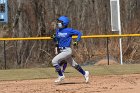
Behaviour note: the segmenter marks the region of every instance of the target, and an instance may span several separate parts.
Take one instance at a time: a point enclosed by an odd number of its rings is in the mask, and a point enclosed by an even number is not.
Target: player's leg
[[[85,72],[80,65],[76,63],[72,57],[68,57],[70,58],[67,58],[67,60],[71,65],[73,67],[82,74],[85,75]]]
[[[72,57],[69,57],[67,60],[72,66],[73,67],[78,71],[84,76],[86,82],[90,81],[89,80],[89,71],[84,71],[82,67],[78,64],[76,63]]]
[[[52,63],[58,73],[59,77],[58,78],[55,82],[59,82],[63,80],[65,76],[64,75],[61,70],[61,68],[59,64],[59,61],[60,63],[63,59],[64,60],[71,55],[71,52],[67,51],[69,52],[65,51],[63,51],[57,55],[53,58]],[[62,79],[61,80],[61,78],[62,78]]]
[[[58,78],[54,81],[57,83],[58,83],[64,80],[65,77],[61,70],[61,65],[60,67],[59,63],[61,60],[62,58],[63,60],[63,56],[62,56],[59,54],[53,58],[52,63],[55,68],[55,70],[58,74]]]
[[[62,70],[63,74],[67,66],[67,61],[63,60],[58,64],[61,66]]]
[[[62,70],[63,74],[64,73],[67,66],[67,63],[64,59]]]

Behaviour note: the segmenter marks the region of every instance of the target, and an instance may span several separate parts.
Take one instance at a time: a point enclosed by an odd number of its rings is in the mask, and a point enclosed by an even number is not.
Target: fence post
[[[107,54],[108,64],[109,66],[109,45],[108,47],[109,41],[109,37],[107,37]]]
[[[6,44],[5,43],[6,41],[4,39],[4,68],[7,69],[7,65],[6,58]]]

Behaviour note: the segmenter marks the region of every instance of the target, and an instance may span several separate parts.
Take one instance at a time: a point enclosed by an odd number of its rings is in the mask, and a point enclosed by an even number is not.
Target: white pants
[[[70,48],[67,48],[60,50],[62,52],[60,53],[53,58],[52,62],[53,66],[59,65],[59,63],[63,60],[64,60],[71,64],[71,66],[75,67],[73,66],[78,65],[74,60],[72,57],[72,49]]]

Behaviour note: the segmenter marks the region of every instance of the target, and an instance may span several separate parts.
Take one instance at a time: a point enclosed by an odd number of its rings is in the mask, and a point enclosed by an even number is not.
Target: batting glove
[[[50,37],[54,39],[56,36],[56,34],[54,34]]]
[[[78,42],[77,41],[72,44],[75,46],[79,45],[78,44]]]

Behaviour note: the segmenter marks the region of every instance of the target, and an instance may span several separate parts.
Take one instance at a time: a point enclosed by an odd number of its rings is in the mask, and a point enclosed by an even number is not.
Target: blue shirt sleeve
[[[76,41],[80,41],[81,39],[82,33],[78,30],[72,29],[70,32],[71,35],[77,35],[78,36],[76,40]]]

